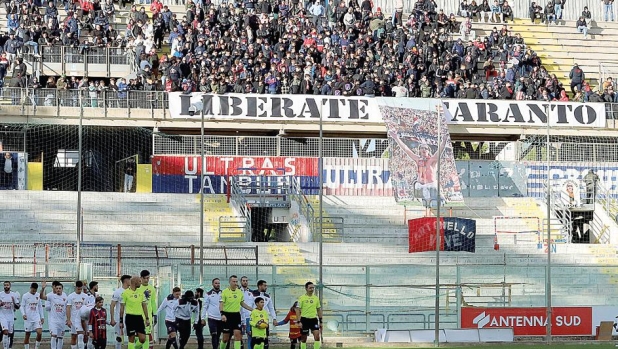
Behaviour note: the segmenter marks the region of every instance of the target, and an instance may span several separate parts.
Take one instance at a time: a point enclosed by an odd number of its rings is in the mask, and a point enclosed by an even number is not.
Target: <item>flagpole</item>
[[[443,101],[439,100],[437,117],[438,115],[438,123],[437,140],[438,146],[436,151],[438,152],[437,163],[437,171],[436,175],[437,185],[437,196],[436,229],[436,261],[435,270],[436,274],[435,289],[435,300],[434,317],[435,321],[434,325],[435,329],[434,338],[434,346],[439,348],[440,332],[440,316],[439,312],[440,308],[440,256],[441,236],[440,234],[441,198],[440,192],[441,188],[440,178],[441,162],[441,154],[440,150],[441,140],[441,123],[442,115],[441,110]],[[431,198],[429,201],[429,208],[431,205]]]

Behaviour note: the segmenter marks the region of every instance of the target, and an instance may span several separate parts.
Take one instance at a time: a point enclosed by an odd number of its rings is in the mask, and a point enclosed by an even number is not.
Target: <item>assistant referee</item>
[[[122,293],[120,307],[120,329],[127,327],[125,332],[128,337],[128,349],[135,349],[135,337],[137,334],[141,346],[146,341],[145,328],[150,325],[147,303],[144,293],[137,290],[141,283],[141,279],[138,275],[131,278],[130,286]],[[126,325],[122,322],[126,320]]]
[[[307,345],[306,343],[309,332],[312,332],[314,339],[314,349],[320,349],[321,345],[320,338],[320,333],[322,318],[322,311],[319,298],[314,294],[315,290],[315,285],[311,282],[307,282],[305,285],[306,294],[299,297],[298,302],[298,306],[296,309],[296,315],[300,320],[302,327],[300,349],[306,349]]]

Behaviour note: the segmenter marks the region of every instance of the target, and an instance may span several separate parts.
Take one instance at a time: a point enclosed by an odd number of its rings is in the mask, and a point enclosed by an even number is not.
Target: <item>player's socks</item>
[[[234,349],[241,349],[241,341],[234,341]]]
[[[89,337],[88,336],[87,347],[89,349],[94,349],[93,343],[93,339]]]
[[[29,347],[29,344],[24,344],[24,349],[29,349],[30,345]]]
[[[4,349],[8,349],[10,345],[10,337],[8,335],[4,335],[2,339],[3,347]]]
[[[84,346],[84,335],[82,334],[78,334],[77,337],[77,348],[80,349],[85,349]]]
[[[314,344],[314,349],[320,349],[321,347],[321,342],[319,341],[315,341]]]
[[[76,349],[77,347],[77,345],[70,344],[72,345],[71,346],[70,345],[71,349]]]
[[[58,338],[57,341],[56,349],[62,349],[64,340],[63,338]]]
[[[40,343],[42,342],[38,341],[35,341],[35,349],[39,349],[40,347]]]
[[[120,341],[116,340],[115,345],[115,349],[122,349],[122,338],[120,338]],[[118,336],[117,338],[119,338]]]
[[[307,349],[307,344],[302,342],[300,344],[300,349]]]
[[[230,349],[230,345],[232,340],[231,337],[226,344],[225,342],[225,349]]]
[[[144,343],[142,344],[142,348],[145,349],[149,349],[149,342],[150,344],[149,337],[151,335],[146,335],[146,337]]]
[[[56,337],[52,337],[50,343],[51,349],[56,349],[57,339]]]
[[[130,342],[129,340],[127,347],[129,349],[135,349],[135,344],[134,342]]]

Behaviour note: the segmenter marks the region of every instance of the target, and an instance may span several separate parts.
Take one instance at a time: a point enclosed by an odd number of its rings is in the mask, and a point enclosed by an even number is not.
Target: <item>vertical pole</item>
[[[203,264],[204,254],[203,249],[204,251],[204,175],[206,168],[205,156],[204,143],[204,111],[202,107],[201,118],[201,139],[200,137],[201,144],[200,148],[201,152],[200,187],[200,249],[199,260],[200,264],[199,271],[199,281],[200,285],[203,285],[203,280],[204,268]]]
[[[457,315],[458,313],[457,320],[457,328],[461,328],[461,317],[462,299],[461,278],[461,272],[460,267],[458,264],[456,267],[456,301]]]
[[[323,209],[323,102],[325,101],[321,101],[320,105],[319,136],[319,147],[318,151],[319,161],[319,204],[318,210],[319,224],[318,228],[319,232],[319,284],[320,290],[319,295],[320,305],[323,301],[323,213],[322,215]]]
[[[552,248],[551,237],[551,198],[552,192],[551,188],[550,167],[551,162],[550,149],[550,116],[551,108],[549,104],[546,106],[547,114],[546,138],[547,168],[547,246],[547,257],[546,280],[546,306],[547,304],[546,315],[547,322],[546,329],[546,338],[548,346],[552,340],[551,330],[552,332],[552,299],[551,294],[552,290],[551,283],[551,252]]]
[[[76,256],[77,278],[80,279],[81,239],[82,205],[82,180],[83,158],[83,117],[84,109],[83,111],[82,91],[78,91],[79,95],[78,100],[80,104],[80,114],[78,130],[78,178],[77,207],[76,242]]]
[[[435,286],[435,305],[434,310],[435,314],[434,337],[434,346],[439,347],[440,331],[440,313],[439,315],[440,307],[440,256],[441,238],[440,231],[441,226],[440,222],[441,216],[441,196],[440,192],[441,188],[440,180],[441,158],[440,145],[442,141],[441,129],[442,109],[442,101],[439,99],[438,112],[438,129],[437,131],[438,155],[436,179],[437,183],[437,192],[436,229],[436,260],[435,271],[436,275]],[[429,206],[432,204],[430,199]]]
[[[371,326],[371,287],[370,272],[371,268],[370,266],[366,266],[366,279],[365,283],[366,297],[365,303],[366,323],[366,333],[369,333]]]
[[[121,277],[122,265],[122,249],[121,244],[117,244],[117,276]]]

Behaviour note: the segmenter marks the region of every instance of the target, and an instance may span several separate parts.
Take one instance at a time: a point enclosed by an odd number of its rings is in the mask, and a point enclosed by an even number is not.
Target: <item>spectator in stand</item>
[[[458,15],[462,17],[469,17],[469,6],[467,2],[467,0],[463,0],[460,4],[459,8]]]
[[[566,0],[552,0],[554,1],[554,5],[555,11],[554,11],[556,15],[557,19],[562,19],[562,17],[564,6]]]
[[[582,18],[583,16],[587,23],[587,25],[591,25],[591,21],[592,17],[591,13],[588,8],[587,5],[582,12]]]
[[[536,19],[541,19],[541,22],[543,22],[543,8],[536,3],[537,2],[532,2],[529,9],[529,14],[531,21],[531,23],[535,24]]]
[[[570,72],[569,77],[571,80],[571,91],[574,95],[575,93],[574,87],[575,88],[576,86],[578,90],[582,90],[582,85],[585,79],[585,75],[583,71],[578,65],[576,62]]]
[[[478,11],[479,9],[479,22],[482,22],[487,23],[488,20],[491,16],[491,8],[489,4],[488,0],[482,0],[482,2],[479,6]]]
[[[510,18],[510,19],[513,23],[514,19],[514,15],[513,11],[511,7],[507,1],[504,1],[504,2],[501,9],[502,15],[504,22],[504,23],[508,23],[508,19]]]
[[[493,6],[492,4],[491,7],[491,21],[492,23],[496,22],[500,23],[503,21],[502,12],[502,8],[498,2],[498,0],[494,0]]]
[[[585,17],[581,16],[580,16],[579,20],[576,23],[577,32],[579,33],[583,33],[584,37],[584,39],[587,39],[588,30],[587,23]]]
[[[604,19],[606,22],[609,21],[610,16],[613,23],[614,19],[614,15],[613,6],[614,0],[601,0],[603,4],[604,14]]]
[[[609,77],[603,81],[602,87],[604,89],[602,90],[609,89],[611,86],[613,90],[614,84],[614,82],[612,77]]]
[[[555,7],[553,3],[554,2],[550,0],[545,7],[544,12],[544,16],[546,21],[548,25],[552,24],[552,22],[557,25],[557,17],[555,11]]]

